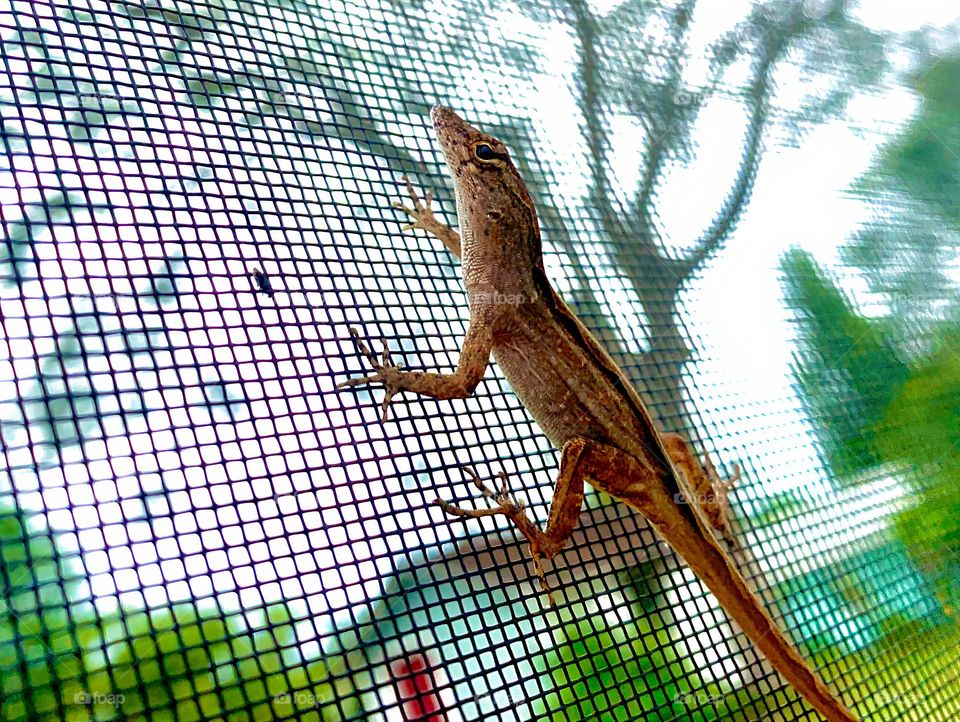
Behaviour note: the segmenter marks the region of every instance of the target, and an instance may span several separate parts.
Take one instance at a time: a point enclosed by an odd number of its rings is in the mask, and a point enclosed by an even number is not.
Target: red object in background
[[[439,713],[440,701],[435,691],[433,678],[428,669],[428,661],[423,654],[413,654],[406,658],[394,661],[391,666],[392,673],[396,679],[405,720],[409,722],[445,722],[445,717]]]

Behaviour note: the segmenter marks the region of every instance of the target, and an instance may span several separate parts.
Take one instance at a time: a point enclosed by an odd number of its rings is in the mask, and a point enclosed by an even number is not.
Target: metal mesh
[[[438,213],[456,224],[451,188],[426,116],[433,101],[449,105],[509,145],[538,205],[549,277],[635,382],[664,428],[682,432],[724,469],[744,468],[734,498],[737,562],[774,617],[863,720],[951,720],[960,716],[956,603],[960,596],[956,478],[955,266],[958,124],[949,123],[958,64],[936,44],[876,30],[839,0],[775,2],[721,11],[721,3],[552,0],[516,2],[18,2],[0,12],[3,243],[0,247],[0,418],[4,463],[0,490],[0,720],[816,720],[815,716],[729,622],[711,595],[637,516],[606,498],[590,494],[572,544],[547,570],[560,604],[546,610],[521,539],[493,519],[460,524],[428,503],[437,497],[475,503],[462,464],[490,479],[504,469],[537,520],[544,521],[559,457],[492,364],[473,399],[445,402],[405,395],[380,423],[380,391],[337,391],[334,384],[366,368],[347,332],[352,325],[413,369],[452,370],[469,317],[456,259],[421,231],[400,233],[403,174],[435,194]],[[891,109],[906,96],[925,101],[917,116]]]

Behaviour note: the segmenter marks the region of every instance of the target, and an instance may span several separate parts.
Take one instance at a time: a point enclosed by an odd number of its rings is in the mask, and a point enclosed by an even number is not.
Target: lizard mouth
[[[441,105],[435,105],[431,111],[431,116],[437,137],[447,163],[456,174],[466,162],[468,153],[473,151],[467,149],[471,146],[467,141],[476,131],[451,109]]]
[[[479,131],[472,127],[462,118],[450,108],[440,105],[434,105],[431,111],[431,117],[435,129],[441,139],[446,136],[448,137],[451,132],[456,132],[464,138],[474,135],[479,135]]]

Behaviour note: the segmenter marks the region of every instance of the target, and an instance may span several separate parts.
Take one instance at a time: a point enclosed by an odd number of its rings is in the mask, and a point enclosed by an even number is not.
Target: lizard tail
[[[858,722],[857,718],[830,691],[772,620],[755,594],[751,592],[741,574],[731,564],[711,532],[696,514],[687,515],[671,503],[666,488],[660,487],[666,498],[658,500],[656,491],[635,498],[619,497],[645,515],[665,540],[686,562],[691,569],[707,586],[730,616],[784,678],[829,722]],[[667,508],[676,512],[663,515]]]

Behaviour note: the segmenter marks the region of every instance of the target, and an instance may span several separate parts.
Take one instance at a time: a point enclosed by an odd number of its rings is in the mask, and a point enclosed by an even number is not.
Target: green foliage
[[[706,685],[699,678],[692,662],[686,660],[667,629],[654,630],[643,617],[636,623],[609,623],[600,615],[566,625],[556,647],[538,661],[538,668],[549,676],[553,690],[535,704],[536,718],[567,722],[574,720],[598,720],[602,722],[626,722],[639,719],[654,721],[682,720],[704,722],[742,708],[735,698],[715,685]]]
[[[784,262],[787,286],[795,291],[801,348],[794,371],[799,391],[822,442],[827,462],[838,481],[880,465],[899,470],[912,486],[907,506],[893,517],[895,532],[944,602],[956,603],[960,598],[960,488],[956,481],[960,466],[960,384],[960,318],[955,316],[930,327],[925,352],[919,355],[914,346],[914,361],[907,366],[896,351],[899,324],[892,318],[869,319],[857,313],[841,291],[803,251],[792,250]]]
[[[772,494],[764,499],[757,501],[758,509],[752,516],[752,523],[758,526],[768,526],[783,522],[790,519],[794,519],[811,510],[810,500],[796,492],[790,490]]]
[[[736,702],[731,690],[704,683],[687,653],[676,641],[679,633],[663,583],[668,571],[661,559],[641,564],[620,574],[620,582],[632,600],[629,618],[634,621],[613,623],[603,616],[586,617],[565,626],[554,648],[536,660],[537,667],[550,681],[552,689],[534,708],[537,719],[562,720],[600,720],[607,722],[634,720],[713,720],[727,711],[747,709]]]
[[[960,319],[945,325],[931,354],[916,364],[909,379],[892,399],[880,426],[879,444],[885,458],[909,469],[913,490],[911,504],[896,516],[897,535],[916,553],[917,560],[932,578],[942,598],[954,604],[960,602],[960,487],[956,480],[960,467],[960,358],[956,350],[960,341]]]
[[[843,260],[861,273],[871,291],[883,297],[890,308],[889,322],[896,327],[897,343],[913,355],[917,349],[909,348],[942,317],[940,310],[954,298],[955,285],[949,272],[955,253],[960,222],[960,212],[955,201],[960,191],[960,158],[955,150],[960,146],[960,107],[957,96],[960,86],[960,56],[930,57],[914,74],[913,86],[922,99],[916,118],[880,152],[874,165],[855,186],[856,191],[876,204],[875,217],[858,232],[842,250]],[[921,345],[920,352],[928,350]]]
[[[818,433],[826,464],[838,479],[848,478],[881,462],[875,436],[875,429],[898,386],[908,378],[909,370],[890,341],[888,327],[884,321],[866,318],[856,312],[851,302],[820,268],[809,254],[799,249],[791,249],[782,260],[788,302],[797,312],[798,337],[800,348],[795,358],[794,373],[797,388]]]
[[[948,609],[960,599],[960,487],[958,483],[960,440],[960,316],[955,283],[949,271],[956,258],[960,217],[955,200],[960,190],[960,160],[954,148],[960,147],[960,56],[930,57],[913,75],[913,84],[923,101],[913,122],[881,151],[873,167],[856,186],[863,195],[882,199],[876,215],[841,251],[844,261],[858,270],[869,287],[885,304],[888,312],[882,318],[868,318],[859,313],[833,281],[801,250],[790,251],[783,263],[791,304],[797,311],[801,351],[795,369],[797,385],[823,443],[830,468],[839,479],[881,464],[902,472],[912,487],[907,506],[895,516],[895,530]]]
[[[544,671],[549,670],[556,691],[548,695],[544,707],[553,711],[550,720],[626,720],[643,718],[656,708],[679,696],[678,679],[692,670],[677,663],[671,640],[650,639],[649,650],[642,635],[629,635],[627,629],[621,626],[610,627],[600,616],[565,626],[562,640],[548,656]],[[681,674],[665,683],[658,676],[658,670],[668,670],[673,664]]]
[[[297,711],[315,710],[323,722],[337,722],[360,715],[360,704],[350,676],[344,672],[344,659],[306,660],[299,653],[296,630],[298,623],[282,603],[254,613],[224,613],[214,607],[188,601],[154,609],[128,608],[103,613],[86,595],[87,579],[76,558],[68,559],[58,551],[55,537],[23,511],[0,504],[0,669],[0,722],[53,722],[63,720],[128,720],[149,715],[150,719],[184,722],[238,713],[238,719],[281,720]]]
[[[883,179],[891,179],[914,198],[933,208],[952,224],[955,229],[960,229],[960,210],[955,201],[960,193],[960,157],[954,149],[960,147],[960,125],[957,121],[960,110],[960,56],[937,57],[919,69],[914,75],[914,87],[923,100],[918,115],[904,133],[886,149],[881,160],[868,180],[878,183]]]

